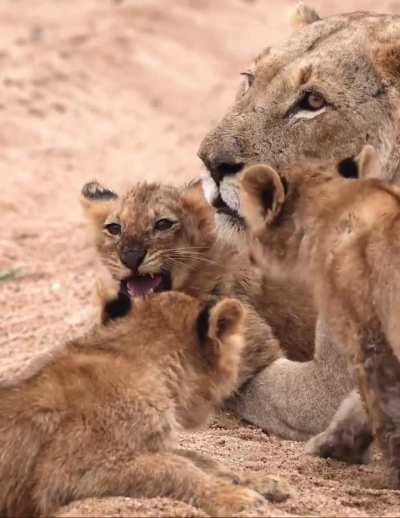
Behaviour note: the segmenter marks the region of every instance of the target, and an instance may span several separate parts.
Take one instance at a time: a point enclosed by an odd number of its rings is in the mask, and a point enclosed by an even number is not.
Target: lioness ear
[[[241,211],[245,218],[253,229],[259,228],[270,224],[276,219],[280,212],[285,200],[285,190],[281,179],[276,171],[270,167],[265,165],[255,165],[246,169],[241,180],[240,205]]]
[[[102,226],[107,217],[115,206],[115,203],[118,197],[114,192],[101,186],[97,181],[92,181],[84,185],[81,191],[81,204],[88,220],[96,227]]]
[[[306,5],[302,2],[299,2],[292,12],[291,12],[289,17],[291,25],[295,28],[302,27],[313,23],[321,19],[316,10]]]
[[[382,170],[378,153],[374,147],[370,145],[365,145],[355,160],[357,161],[359,170],[359,178],[382,178]]]

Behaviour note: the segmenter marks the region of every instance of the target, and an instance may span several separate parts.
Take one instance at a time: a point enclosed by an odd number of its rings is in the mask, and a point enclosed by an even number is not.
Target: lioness
[[[241,327],[243,308],[238,301],[226,299],[214,305],[207,305],[181,293],[172,292],[137,301],[134,313],[106,327],[101,326],[82,338],[74,340],[47,360],[34,375],[18,382],[15,386],[0,387],[0,516],[50,516],[56,508],[72,500],[88,497],[114,495],[155,497],[166,496],[196,504],[212,515],[225,516],[264,502],[262,494],[271,499],[284,499],[287,495],[285,483],[266,475],[253,479],[234,475],[214,461],[194,452],[174,449],[174,431],[183,428],[192,428],[204,423],[214,407],[237,387],[239,360],[243,343]],[[241,485],[245,482],[254,489]]]
[[[335,174],[326,163],[305,163],[282,168],[279,172],[268,166],[251,166],[243,174],[241,204],[254,239],[253,251],[260,262],[284,276],[301,278],[312,287],[319,315],[335,342],[335,346],[343,349],[349,358],[371,421],[374,433],[378,438],[391,471],[391,480],[395,487],[400,487],[400,325],[398,317],[400,309],[400,188],[389,185],[380,179],[379,160],[372,146],[366,146],[354,164],[359,180],[350,182]]]
[[[200,147],[199,154],[211,175],[204,184],[209,198],[218,211],[219,237],[242,242],[244,235],[244,220],[240,211],[239,182],[244,167],[257,163],[267,163],[279,168],[305,157],[339,160],[343,161],[339,174],[352,179],[358,172],[347,158],[357,155],[364,144],[371,143],[379,151],[382,166],[381,173],[384,178],[397,180],[400,176],[400,74],[400,17],[392,15],[378,15],[366,12],[343,14],[321,19],[313,9],[301,5],[294,14],[296,29],[292,36],[280,46],[266,48],[244,74],[244,79],[234,104],[217,127],[206,136]],[[320,321],[316,347],[320,355],[317,361],[304,366],[280,358],[256,376],[242,395],[238,410],[244,418],[265,429],[287,438],[304,439],[323,430],[328,424],[339,402],[351,388],[343,359],[331,345],[330,337]]]

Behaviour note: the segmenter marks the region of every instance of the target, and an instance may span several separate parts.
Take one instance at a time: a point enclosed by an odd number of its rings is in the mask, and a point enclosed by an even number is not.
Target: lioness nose
[[[236,161],[230,153],[222,152],[218,152],[215,154],[212,152],[208,152],[207,145],[202,145],[198,153],[200,158],[206,166],[215,182],[218,184],[222,181],[225,176],[237,174],[243,167],[245,163]]]
[[[126,266],[132,270],[137,270],[137,269],[143,261],[146,254],[146,251],[142,249],[137,249],[125,248],[121,250],[120,255],[121,262]]]

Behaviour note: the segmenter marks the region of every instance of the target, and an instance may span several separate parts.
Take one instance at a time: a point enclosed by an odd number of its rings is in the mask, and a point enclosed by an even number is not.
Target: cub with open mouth
[[[113,283],[108,294],[101,294],[101,300],[108,300],[103,309],[102,318],[103,324],[114,318],[125,314],[138,297],[145,297],[157,292],[173,290],[192,292],[195,296],[200,289],[199,283],[205,281],[193,273],[206,263],[208,268],[212,261],[207,256],[207,251],[213,246],[215,241],[213,213],[205,203],[199,203],[197,189],[201,189],[200,183],[197,187],[180,190],[172,186],[146,183],[137,184],[121,197],[96,182],[89,182],[82,190],[82,204],[94,230],[94,237],[97,250],[106,269],[111,275]],[[100,289],[105,290],[104,283]]]

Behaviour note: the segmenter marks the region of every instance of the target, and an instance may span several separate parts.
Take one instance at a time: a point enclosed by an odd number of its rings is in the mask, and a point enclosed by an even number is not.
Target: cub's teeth
[[[155,291],[154,290],[152,287],[149,291],[149,294],[151,294]]]

